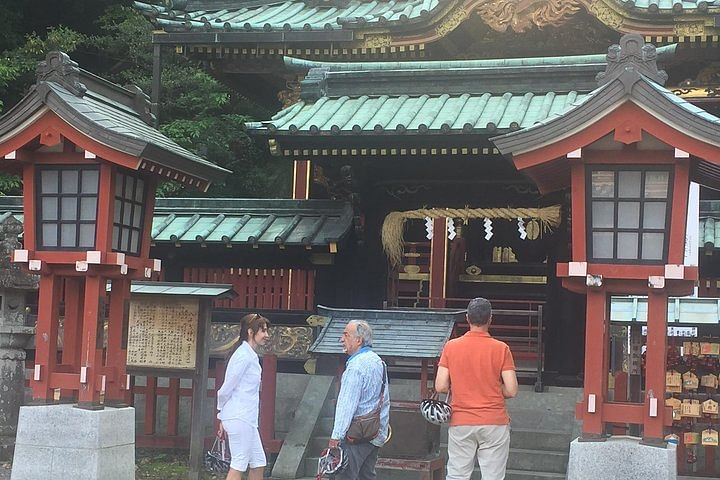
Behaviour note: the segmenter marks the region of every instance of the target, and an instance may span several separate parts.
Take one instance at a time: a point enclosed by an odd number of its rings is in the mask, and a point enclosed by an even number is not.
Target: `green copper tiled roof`
[[[353,212],[349,203],[327,200],[246,199],[216,198],[160,198],[156,203],[151,233],[154,244],[195,244],[300,246],[304,247],[323,246],[340,241],[351,229]],[[22,222],[22,197],[0,197],[0,223],[11,216]]]
[[[372,1],[350,0],[346,2],[339,2],[344,6],[336,6],[332,3],[325,5],[320,2],[298,1],[252,2],[246,7],[242,1],[214,3],[210,1],[198,2],[169,2],[171,7],[138,1],[134,2],[134,7],[150,18],[153,23],[167,31],[208,30],[230,31],[237,30],[254,31],[332,30],[355,26],[384,25],[391,22],[403,23],[426,16],[434,9],[441,5],[441,0],[380,0]]]
[[[561,112],[584,99],[586,95],[572,91],[561,94],[554,93],[514,95],[510,93],[499,95],[486,94],[440,95],[393,95],[330,98],[324,97],[313,103],[300,102],[279,112],[270,121],[247,123],[249,129],[274,133],[301,135],[331,134],[336,135],[399,133],[489,133],[510,131],[529,126]]]
[[[247,123],[246,127],[252,132],[279,135],[440,134],[500,134],[528,127],[553,117],[571,107],[583,102],[588,93],[597,87],[596,75],[607,69],[606,55],[578,55],[576,56],[446,61],[379,62],[357,62],[343,63],[317,62],[285,57],[285,65],[292,70],[309,70],[301,84],[300,102],[280,111],[268,121]],[[675,53],[676,45],[669,45],[657,50],[657,59],[662,63],[670,60]]]

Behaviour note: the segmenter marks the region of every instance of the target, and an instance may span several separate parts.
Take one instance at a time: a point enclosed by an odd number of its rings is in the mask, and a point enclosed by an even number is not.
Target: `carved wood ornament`
[[[488,25],[496,31],[503,32],[510,27],[514,31],[520,33],[534,27],[542,28],[548,26],[559,26],[581,9],[581,3],[576,0],[492,0],[479,3],[475,10]]]

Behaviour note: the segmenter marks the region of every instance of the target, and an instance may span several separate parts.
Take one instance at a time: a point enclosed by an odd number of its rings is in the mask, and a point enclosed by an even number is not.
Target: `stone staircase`
[[[581,394],[580,389],[550,387],[546,393],[534,393],[531,388],[522,386],[517,398],[507,403],[512,418],[511,449],[508,461],[507,480],[529,480],[564,479],[567,467],[569,447],[570,442],[579,433],[578,425],[574,418],[575,404]],[[326,447],[332,430],[335,398],[328,398],[318,419],[304,463],[304,478],[314,478],[316,474],[318,457],[321,450]],[[418,473],[393,470],[385,470],[378,468],[378,478],[385,480],[409,480],[418,478]],[[400,396],[405,389],[403,385],[399,385],[391,383],[391,394],[399,398],[407,399],[414,388],[408,388],[408,395]],[[441,435],[441,453],[445,455],[447,447],[447,429],[443,428]],[[476,468],[470,480],[481,480],[480,470]]]

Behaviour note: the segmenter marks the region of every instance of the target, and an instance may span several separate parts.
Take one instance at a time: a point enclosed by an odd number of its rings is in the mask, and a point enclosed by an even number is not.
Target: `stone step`
[[[566,432],[543,430],[514,428],[511,431],[511,448],[537,450],[562,452],[567,454],[573,435]]]
[[[549,451],[511,448],[508,460],[508,470],[513,472],[517,480],[522,480],[538,478],[563,478],[567,469],[568,453],[564,452],[557,452]],[[319,452],[328,443],[326,438],[323,446],[312,456],[307,458],[305,462],[305,475],[312,475],[316,473],[317,469],[317,463]],[[472,480],[479,479],[479,470],[476,466]]]
[[[569,454],[566,452],[560,452],[536,450],[511,448],[508,460],[508,468],[514,470],[537,472],[546,472],[564,474],[567,470],[567,466]]]
[[[507,469],[505,479],[508,480],[565,480],[565,473],[560,473],[538,472],[515,470]],[[478,480],[480,477],[478,475]]]
[[[572,439],[572,435],[566,432],[513,428],[511,432],[511,448],[548,451],[553,451],[567,453]],[[316,432],[312,440],[313,450],[318,452],[326,446],[332,431],[333,421],[333,417],[325,417],[320,419],[316,428]],[[444,454],[447,448],[447,444],[441,444],[441,450]]]

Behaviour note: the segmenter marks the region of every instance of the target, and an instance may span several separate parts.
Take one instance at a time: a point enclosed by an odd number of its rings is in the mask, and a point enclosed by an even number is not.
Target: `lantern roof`
[[[23,99],[0,118],[0,154],[4,156],[24,145],[14,145],[13,140],[21,137],[41,118],[50,111],[71,128],[72,132],[60,132],[61,135],[79,135],[121,154],[125,160],[123,166],[149,173],[204,189],[213,181],[222,180],[230,171],[202,158],[177,144],[153,127],[155,119],[150,110],[150,99],[136,86],[122,87],[82,69],[63,52],[52,52],[37,66],[37,80]],[[108,161],[115,162],[111,155],[102,155],[99,151],[94,153]]]
[[[530,127],[491,138],[501,153],[512,158],[517,168],[526,172],[544,193],[569,186],[569,164],[566,155],[614,132],[616,140],[625,143],[633,143],[641,139],[640,135],[649,135],[668,145],[693,155],[695,159],[693,171],[694,179],[702,184],[714,186],[720,185],[720,163],[716,160],[720,151],[720,119],[679,97],[663,86],[668,74],[656,67],[657,52],[654,46],[645,43],[640,35],[623,35],[619,45],[613,45],[608,49],[606,70],[597,75],[598,87],[561,114],[543,120]],[[619,123],[627,120],[613,117],[627,103],[635,107],[636,113],[631,122]],[[619,133],[621,129],[631,134]]]

